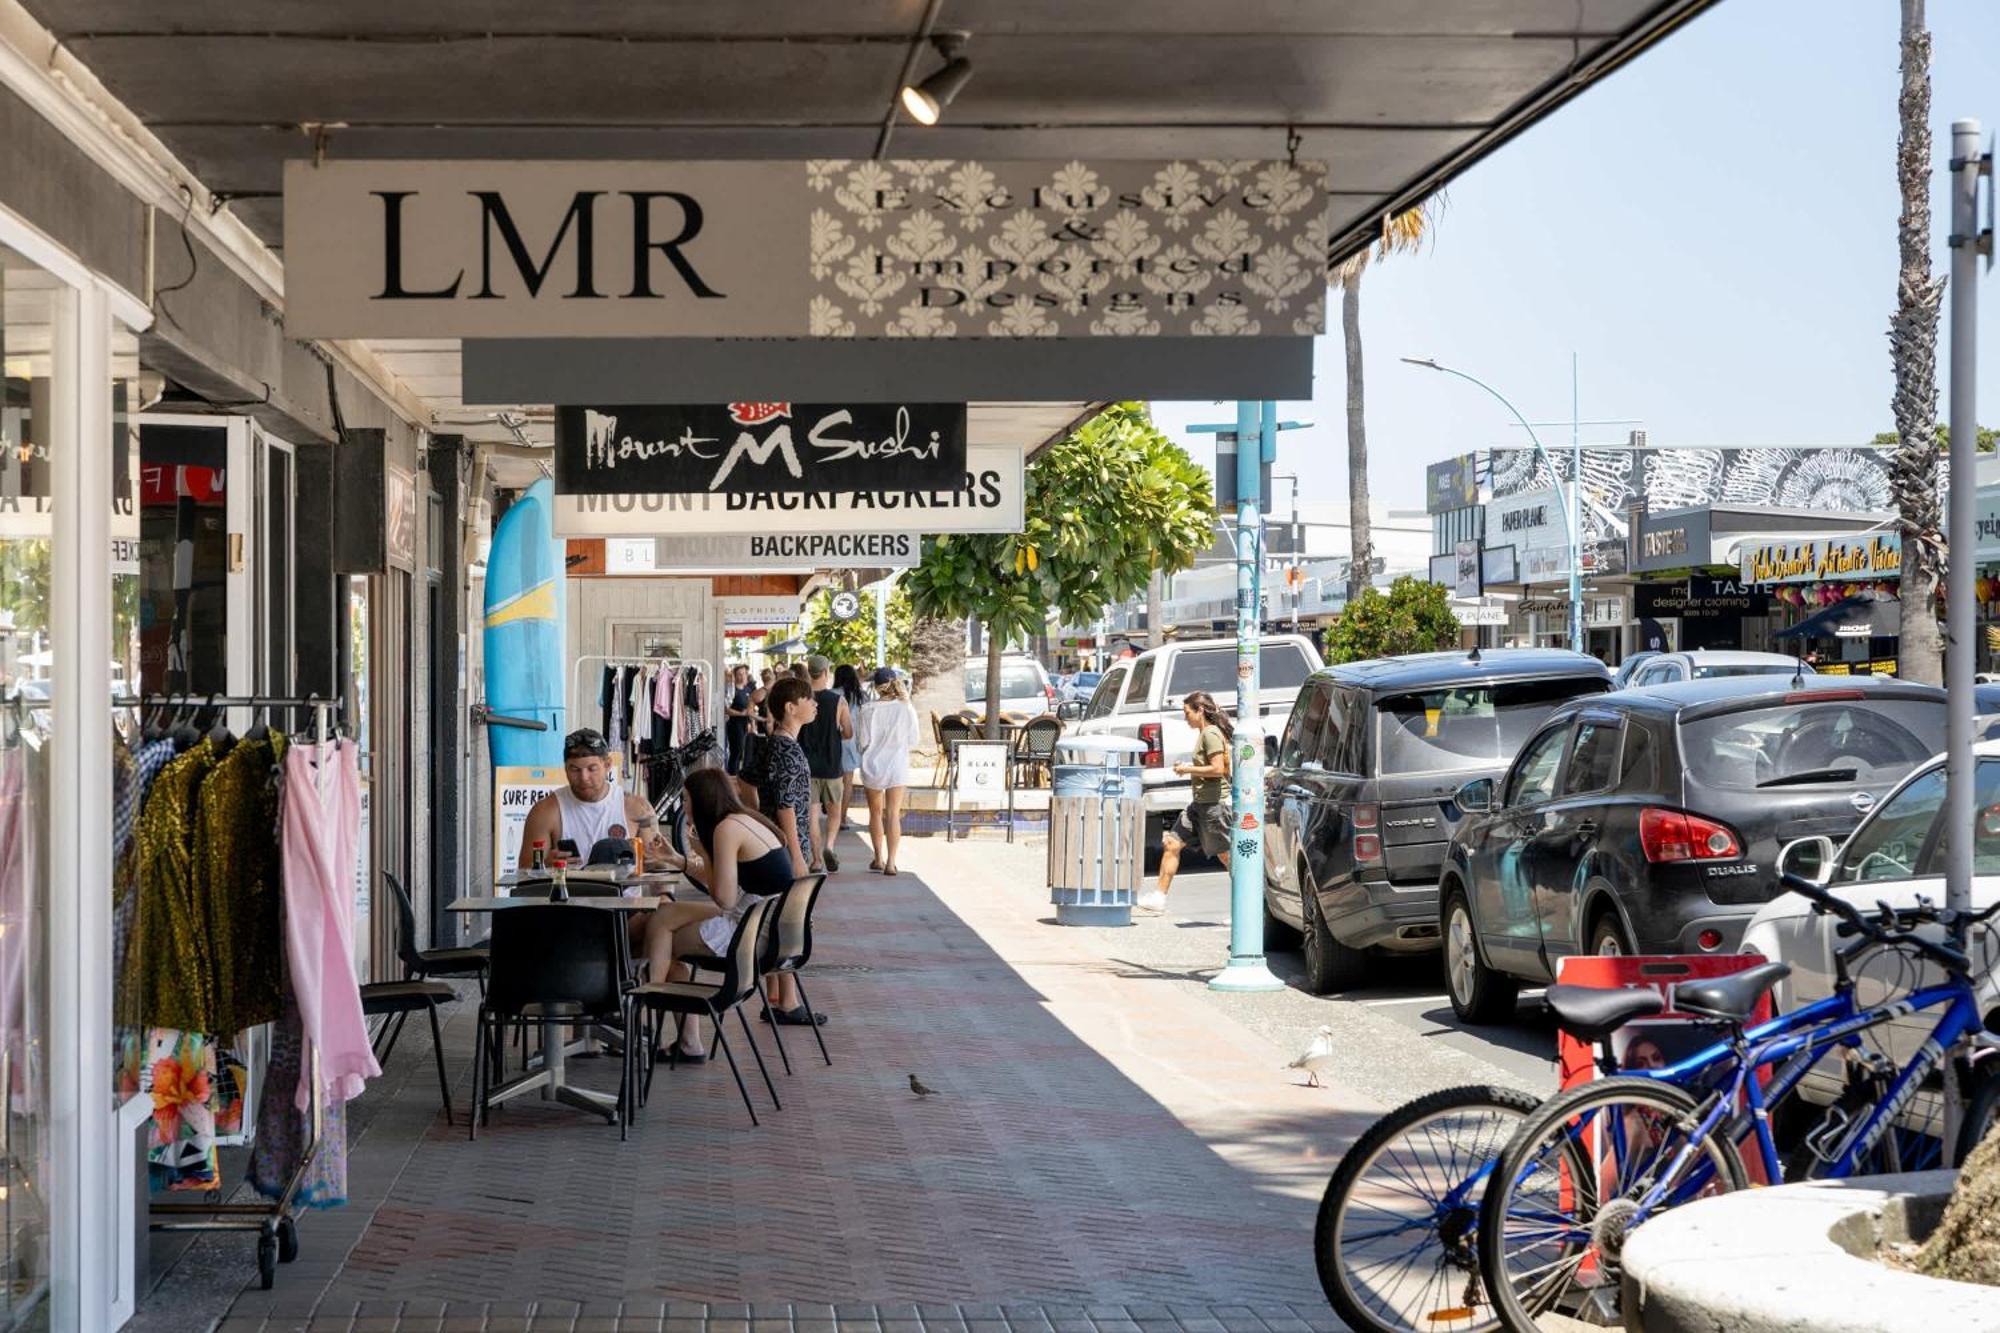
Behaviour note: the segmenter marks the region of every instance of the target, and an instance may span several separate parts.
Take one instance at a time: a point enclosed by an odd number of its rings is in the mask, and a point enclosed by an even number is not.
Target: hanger
[[[169,736],[178,752],[184,752],[199,741],[200,735],[192,725],[193,716],[190,697],[186,696],[176,696],[174,713]]]
[[[235,744],[236,738],[228,725],[226,710],[218,707],[219,694],[210,694],[208,703],[208,707],[215,712],[215,720],[207,736],[208,741],[219,751],[225,752]]]
[[[253,712],[253,724],[243,739],[252,742],[263,742],[269,739],[271,732],[269,716],[271,706],[266,702],[256,706]]]

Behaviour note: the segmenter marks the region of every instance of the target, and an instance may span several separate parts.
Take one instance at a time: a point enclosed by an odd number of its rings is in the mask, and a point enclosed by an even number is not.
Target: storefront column
[[[110,304],[102,288],[69,289],[56,300],[53,331],[50,472],[52,527],[50,621],[52,638],[49,843],[50,1046],[45,1063],[50,1083],[51,1328],[58,1333],[85,1333],[106,1328],[116,1279],[110,1202],[118,1147],[110,1095],[112,1046],[110,956],[111,921],[110,636],[112,617],[110,558],[111,430]]]

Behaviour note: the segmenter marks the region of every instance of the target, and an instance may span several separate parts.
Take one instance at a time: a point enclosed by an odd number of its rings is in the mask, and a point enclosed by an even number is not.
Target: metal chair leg
[[[485,1091],[489,1069],[488,1061],[483,1056],[489,1038],[486,1009],[482,1003],[478,1014],[476,1030],[476,1046],[473,1075],[472,1102],[468,1115],[468,1139],[476,1141],[481,1116],[485,1108]]]
[[[761,1052],[747,1021],[743,1006],[739,1003],[734,1008],[743,1031],[746,1042],[752,1051],[769,1092],[773,1099],[774,1109],[782,1110],[782,1104],[777,1094]],[[721,1024],[718,1020],[718,1031]]]
[[[454,1123],[449,1085],[442,1046],[440,1025],[436,1003],[427,1005],[433,1038],[434,1056],[440,1086],[441,1096],[448,1126]]]
[[[812,1021],[811,1028],[821,1051],[826,1064],[830,1066],[832,1062],[822,1035],[816,1011],[812,1007],[803,985],[801,974],[793,972],[792,977],[799,990],[802,1005]]]
[[[759,996],[763,1006],[763,1013],[766,1021],[771,1030],[785,1070],[788,1076],[794,1073],[779,1029],[781,1025],[776,1021],[775,1014],[767,996],[760,989]]]
[[[727,1041],[726,1035],[719,1020],[716,1025],[717,1043],[723,1051],[732,1071],[733,1076],[754,1126],[759,1126],[760,1122],[732,1051]]]
[[[404,1024],[407,1020],[408,1010],[396,1014],[385,1027],[387,1039],[382,1051],[377,1058],[378,1063],[385,1066],[400,1036]]]

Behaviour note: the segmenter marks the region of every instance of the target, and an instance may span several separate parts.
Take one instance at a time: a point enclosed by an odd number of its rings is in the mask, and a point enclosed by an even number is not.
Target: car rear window
[[[1383,776],[1469,769],[1505,764],[1558,705],[1577,696],[1604,692],[1607,683],[1591,676],[1461,686],[1389,695],[1378,701],[1380,772]]]
[[[1779,675],[1814,674],[1809,666],[1802,673],[1798,665],[1772,664],[1698,665],[1694,668],[1694,678],[1699,679]]]
[[[1166,694],[1178,698],[1198,690],[1216,694],[1235,693],[1237,656],[1234,647],[1219,647],[1182,651],[1174,656]],[[1265,644],[1261,649],[1260,687],[1265,690],[1296,690],[1310,674],[1311,668],[1303,651],[1296,643]]]
[[[1012,699],[1044,694],[1041,674],[1033,665],[1025,663],[1003,663],[1001,667],[1001,699]],[[970,665],[966,668],[966,701],[971,702],[983,702],[986,697],[987,669],[984,664]]]
[[[1800,701],[1792,701],[1681,722],[1681,750],[1687,764],[1689,785],[1743,789],[1850,785],[1878,790],[1894,784],[1919,764],[1945,748],[1945,708],[1942,700],[1892,699]]]

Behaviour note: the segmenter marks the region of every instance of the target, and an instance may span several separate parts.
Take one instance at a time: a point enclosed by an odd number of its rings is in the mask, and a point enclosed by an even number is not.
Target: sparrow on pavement
[[[936,1091],[923,1084],[914,1074],[910,1074],[907,1079],[911,1092],[920,1098],[924,1098],[939,1095]]]

